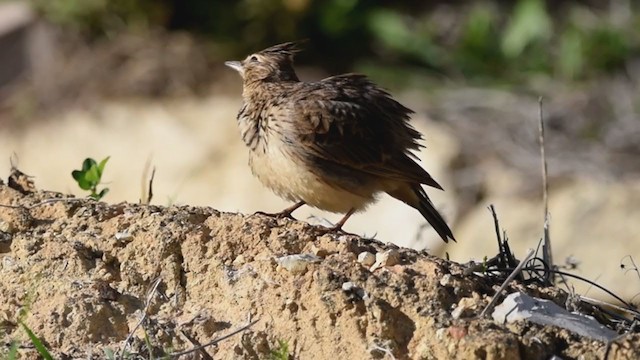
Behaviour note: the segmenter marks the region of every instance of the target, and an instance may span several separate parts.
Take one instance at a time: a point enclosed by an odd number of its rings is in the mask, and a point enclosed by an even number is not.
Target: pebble
[[[376,254],[376,259],[375,263],[371,266],[370,271],[374,271],[382,267],[388,266],[392,266],[398,264],[400,260],[400,255],[398,251],[393,249],[382,252]]]
[[[376,259],[375,255],[369,252],[365,251],[360,253],[357,258],[357,261],[361,264],[367,267],[370,267],[375,263]]]
[[[316,263],[321,261],[321,258],[315,255],[311,254],[297,254],[293,255],[288,255],[277,258],[276,260],[279,265],[292,273],[297,274],[302,273],[306,270],[308,265],[312,263]]]
[[[14,228],[11,223],[6,221],[0,220],[0,231],[6,233],[10,234],[13,233],[14,229]]]
[[[329,255],[329,251],[325,249],[317,247],[315,244],[311,246],[311,252],[315,255],[319,257],[324,258]]]
[[[362,288],[356,285],[355,283],[351,282],[346,282],[342,284],[342,290],[347,293],[350,294],[357,296],[360,300],[368,300],[370,297],[368,293]]]
[[[126,241],[132,239],[133,236],[128,232],[126,231],[122,231],[124,232],[116,232],[115,235],[116,240],[122,241]]]
[[[454,282],[451,274],[445,274],[440,280],[440,285],[446,287],[452,286]]]

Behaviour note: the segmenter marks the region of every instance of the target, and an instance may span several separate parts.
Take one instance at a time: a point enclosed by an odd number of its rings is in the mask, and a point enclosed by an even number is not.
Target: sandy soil
[[[264,359],[286,341],[290,358],[303,359],[546,359],[555,354],[565,359],[601,359],[606,345],[588,340],[566,331],[527,323],[504,325],[477,316],[500,285],[477,275],[464,275],[462,266],[418,251],[344,234],[322,234],[318,228],[299,221],[221,212],[207,207],[178,206],[162,207],[126,203],[114,204],[75,199],[41,204],[42,200],[67,198],[63,194],[36,190],[21,176],[17,184],[0,185],[0,204],[18,206],[14,208],[0,207],[0,321],[4,352],[16,340],[25,359],[38,358],[17,321],[22,308],[24,321],[57,358],[106,358],[106,352],[123,350],[128,337],[127,353],[143,358],[158,357],[202,345],[247,323],[248,319],[257,322],[243,332],[183,358]],[[611,359],[640,359],[640,335],[624,338],[612,346]],[[507,291],[519,290],[564,304],[567,295],[560,290],[512,283]],[[391,254],[386,263],[375,270],[357,258],[363,252]],[[305,261],[293,261],[285,256],[307,254]]]

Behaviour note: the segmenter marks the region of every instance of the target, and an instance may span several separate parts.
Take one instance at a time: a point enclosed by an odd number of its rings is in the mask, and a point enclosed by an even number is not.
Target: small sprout
[[[290,358],[289,347],[288,342],[283,340],[278,340],[278,346],[276,349],[272,349],[270,352],[269,357],[270,360],[287,360]]]
[[[101,182],[101,178],[106,164],[110,157],[107,157],[98,164],[93,158],[86,158],[83,162],[81,170],[76,170],[72,171],[72,176],[76,181],[81,189],[86,190],[91,192],[89,196],[95,200],[99,200],[107,194],[109,190],[108,188],[104,188],[98,192],[98,187]]]

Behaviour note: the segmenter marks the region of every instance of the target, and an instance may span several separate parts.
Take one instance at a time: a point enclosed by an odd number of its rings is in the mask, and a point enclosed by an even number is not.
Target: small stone
[[[473,310],[477,309],[477,304],[475,299],[471,297],[467,297],[460,299],[455,309],[451,312],[451,316],[455,319],[458,319],[464,316],[471,316]]]
[[[448,332],[451,337],[457,340],[459,340],[463,338],[467,335],[467,329],[463,327],[459,326],[452,326],[448,328]]]
[[[355,283],[351,282],[346,282],[342,284],[342,290],[355,300],[368,300],[370,297],[368,293],[362,288],[356,285]]]
[[[342,290],[345,291],[351,291],[352,289],[358,287],[352,282],[346,282],[342,284]]]
[[[381,255],[380,253],[376,254],[376,261],[380,261],[383,265],[384,266],[390,266],[398,264],[400,260],[400,255],[398,251],[393,249],[383,252]]]
[[[319,257],[324,258],[329,255],[329,251],[325,249],[321,248],[318,248],[314,243],[311,248],[311,253]]]
[[[357,261],[361,264],[367,267],[370,267],[375,263],[376,259],[375,255],[369,252],[364,251],[366,252],[361,252],[358,256]]]
[[[295,274],[303,273],[307,268],[310,263],[316,263],[321,261],[321,258],[312,254],[297,254],[295,255],[289,255],[280,257],[276,259],[277,263],[282,267],[291,272]]]
[[[339,241],[337,245],[337,249],[338,253],[343,254],[355,253],[356,251],[355,250],[353,241],[348,237],[343,235],[339,237]]]
[[[116,232],[115,236],[116,240],[122,241],[126,241],[132,239],[133,236],[128,232],[126,231],[122,231],[124,232]]]
[[[5,222],[7,221],[0,220],[0,232],[3,232],[9,234],[13,233],[14,229],[14,228],[10,222]]]
[[[400,260],[400,253],[396,250],[392,249],[381,253],[376,253],[376,261],[369,270],[372,272],[382,267],[387,266],[392,266],[398,264]]]
[[[9,269],[16,265],[16,262],[14,258],[10,256],[6,256],[6,255],[2,257],[2,267],[6,268],[4,269]]]
[[[452,276],[451,274],[445,274],[440,280],[440,285],[445,287],[449,287],[453,285],[453,281]]]
[[[243,265],[246,263],[246,259],[245,258],[243,254],[239,255],[233,260],[232,264],[236,266]]]

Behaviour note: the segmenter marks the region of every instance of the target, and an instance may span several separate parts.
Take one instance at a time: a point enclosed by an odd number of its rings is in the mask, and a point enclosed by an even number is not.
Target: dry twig
[[[217,338],[209,342],[199,346],[186,350],[169,354],[167,355],[173,358],[177,358],[177,357],[191,353],[205,348],[206,347],[214,345],[246,330],[252,326],[260,320],[256,319],[257,320],[250,321],[245,325],[241,327],[226,335]]]
[[[143,314],[141,318],[128,335],[124,343],[122,348],[119,352],[120,354],[115,358],[124,359],[124,355],[133,335],[145,320],[148,314],[148,310],[150,306],[156,291],[158,287],[161,282],[161,278],[159,277],[153,282],[149,291],[145,302],[145,306],[143,310]]]
[[[35,204],[27,206],[23,205],[10,205],[0,204],[0,207],[14,209],[23,209],[30,210],[37,207],[57,202],[76,202],[85,200],[92,201],[92,198],[50,198]]]
[[[148,159],[144,167],[142,176],[141,181],[141,192],[140,203],[144,205],[149,205],[153,197],[153,183],[155,175],[156,167],[152,167],[151,175],[149,178],[149,170],[151,167],[151,159]]]
[[[548,195],[548,179],[547,164],[545,152],[545,141],[543,105],[543,98],[539,97],[538,104],[539,102],[539,140],[543,186],[544,219],[543,238],[543,259],[548,266],[552,269],[554,265],[553,263],[549,226]],[[548,279],[549,283],[554,285],[554,278],[552,274]]]
[[[500,287],[490,302],[483,310],[478,317],[484,317],[488,311],[490,311],[496,304],[502,292],[505,290],[508,285],[522,270],[534,253],[534,249],[529,249],[526,256],[510,274]]]

